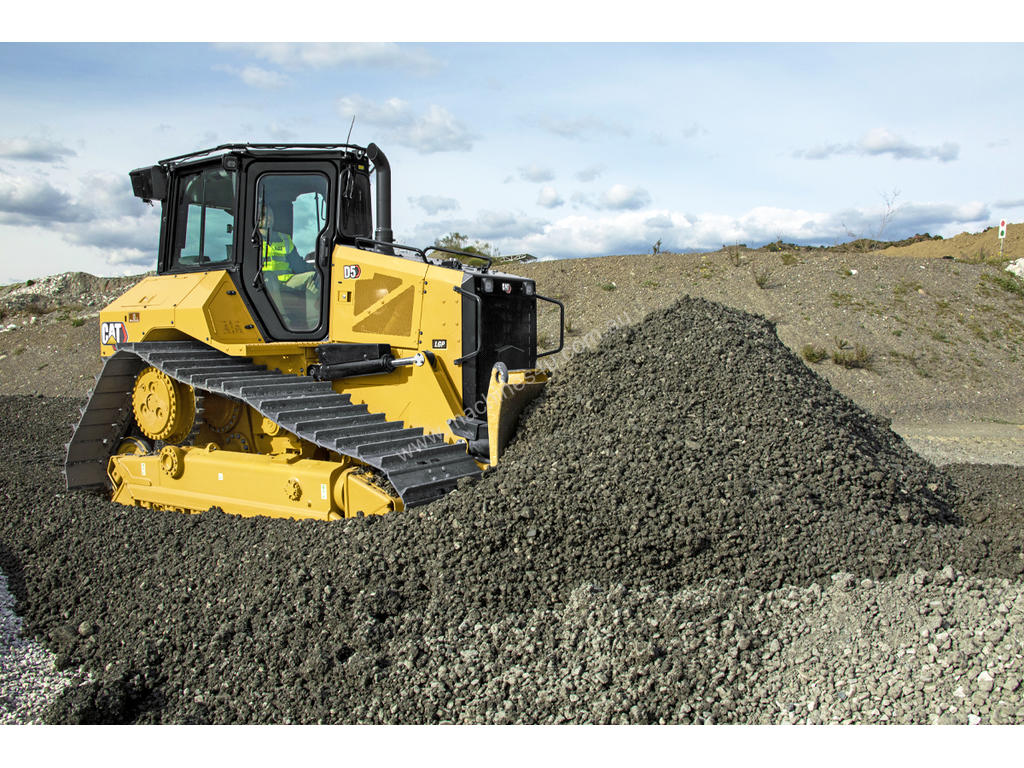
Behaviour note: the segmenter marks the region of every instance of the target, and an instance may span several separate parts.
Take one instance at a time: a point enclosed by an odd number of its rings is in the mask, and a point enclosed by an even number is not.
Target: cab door
[[[330,285],[330,252],[335,232],[336,170],[332,163],[313,161],[268,162],[254,161],[246,169],[246,198],[244,204],[242,240],[242,281],[249,299],[268,337],[275,340],[320,340],[327,336],[328,292],[323,288]]]

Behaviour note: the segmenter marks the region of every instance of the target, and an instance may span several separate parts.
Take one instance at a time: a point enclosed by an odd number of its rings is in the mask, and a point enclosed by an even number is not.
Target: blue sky
[[[75,269],[100,274],[132,273],[154,268],[157,212],[131,196],[128,171],[163,158],[220,143],[246,141],[343,142],[355,113],[354,143],[378,142],[393,164],[394,226],[397,241],[422,246],[453,230],[490,242],[504,253],[530,252],[541,259],[646,252],[660,239],[663,249],[711,249],[738,242],[754,245],[776,239],[821,245],[878,234],[888,205],[892,215],[881,233],[887,240],[926,231],[947,236],[1024,218],[1024,156],[1020,147],[1024,102],[1010,92],[1024,66],[1024,44],[541,43],[187,44],[0,43],[0,282]]]

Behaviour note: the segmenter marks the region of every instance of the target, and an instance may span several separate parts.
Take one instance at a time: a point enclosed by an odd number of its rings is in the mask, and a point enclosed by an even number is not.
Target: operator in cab
[[[275,283],[279,287],[295,292],[318,293],[317,274],[312,264],[307,263],[298,253],[290,235],[274,228],[274,210],[268,206],[262,209],[259,222],[259,233],[261,240],[261,267],[265,283]]]

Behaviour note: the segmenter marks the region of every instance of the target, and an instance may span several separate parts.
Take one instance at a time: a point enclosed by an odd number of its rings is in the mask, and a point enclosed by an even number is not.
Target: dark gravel
[[[976,578],[1019,577],[1023,570],[1020,498],[1024,497],[1024,469],[1006,467],[937,469],[913,453],[885,424],[830,388],[780,343],[768,321],[698,300],[685,300],[633,327],[605,335],[599,350],[578,355],[527,413],[502,466],[429,507],[389,516],[329,524],[156,512],[119,507],[96,497],[62,490],[63,447],[79,401],[24,397],[0,398],[0,421],[7,460],[0,467],[0,553],[28,627],[54,649],[62,666],[83,665],[97,680],[66,692],[48,715],[53,722],[756,722],[766,692],[744,685],[761,668],[773,631],[762,610],[766,590],[831,583],[837,571],[875,580],[948,566]]]

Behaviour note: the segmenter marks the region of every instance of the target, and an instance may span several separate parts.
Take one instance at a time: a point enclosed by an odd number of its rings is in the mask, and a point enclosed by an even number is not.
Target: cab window
[[[256,186],[256,210],[253,215],[257,222],[256,245],[258,249],[259,267],[268,297],[287,331],[306,332],[314,330],[320,325],[323,279],[316,260],[317,242],[328,225],[328,179],[322,174],[268,174],[261,176]]]
[[[175,235],[171,256],[172,266],[191,267],[226,263],[232,259],[235,227],[234,208],[236,180],[234,172],[217,167],[205,169],[182,177],[178,189]]]

